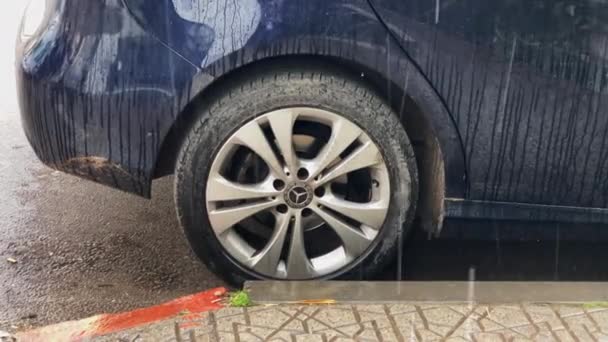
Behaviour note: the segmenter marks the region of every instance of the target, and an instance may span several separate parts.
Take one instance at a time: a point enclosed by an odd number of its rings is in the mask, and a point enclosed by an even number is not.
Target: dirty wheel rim
[[[387,215],[390,199],[390,183],[386,165],[378,146],[360,127],[342,116],[325,110],[305,107],[295,107],[272,111],[250,121],[236,131],[223,145],[215,156],[208,177],[206,189],[206,204],[210,225],[226,253],[247,269],[264,277],[286,279],[309,279],[322,277],[344,268],[366,253],[378,237]]]

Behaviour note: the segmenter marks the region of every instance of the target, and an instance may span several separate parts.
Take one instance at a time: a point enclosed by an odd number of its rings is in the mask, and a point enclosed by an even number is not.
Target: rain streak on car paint
[[[24,55],[23,64],[30,64],[35,67],[17,77],[29,94],[48,94],[54,101],[37,101],[33,98],[24,98],[25,129],[38,155],[45,162],[63,171],[72,172],[70,161],[106,160],[104,164],[113,167],[100,169],[83,165],[77,166],[78,175],[148,197],[157,162],[167,137],[187,104],[217,79],[241,67],[273,58],[305,55],[336,58],[342,65],[351,64],[365,76],[368,70],[380,71],[390,82],[390,87],[400,85],[410,98],[428,113],[443,152],[448,196],[463,197],[465,176],[463,151],[458,134],[446,109],[431,86],[411,63],[388,34],[366,1],[360,0],[288,2],[278,0],[233,2],[224,0],[160,1],[126,0],[127,9],[119,1],[89,2],[62,0],[67,6],[60,12],[59,35],[43,36],[48,42],[54,40],[54,46],[39,45]],[[78,84],[93,75],[100,80],[94,93],[86,93],[76,86],[66,87],[64,83]],[[80,63],[92,56],[106,56],[95,63]],[[104,35],[117,40],[109,45],[101,42]],[[222,17],[209,13],[210,18],[201,8],[213,9]],[[34,82],[34,78],[49,78],[50,82]],[[81,16],[82,12],[91,13],[95,20]],[[65,61],[60,64],[51,63],[60,56]],[[409,111],[408,104],[400,106],[403,113]],[[221,50],[222,56],[212,55]],[[115,172],[117,167],[126,172]]]
[[[608,119],[603,110],[608,103],[606,95],[608,43],[608,7],[605,2],[585,0],[498,1],[466,0],[461,1],[371,0],[373,4],[387,26],[439,93],[454,118],[465,147],[469,185],[467,198],[473,200],[543,204],[563,206],[606,208],[608,204],[607,166],[608,154]]]
[[[213,0],[206,1],[188,0],[172,0],[177,14],[184,19],[211,27],[217,30],[223,28],[224,33],[217,35],[206,55],[201,66],[204,67],[244,46],[258,27],[261,17],[261,8],[258,0],[241,0],[237,2],[233,1]]]

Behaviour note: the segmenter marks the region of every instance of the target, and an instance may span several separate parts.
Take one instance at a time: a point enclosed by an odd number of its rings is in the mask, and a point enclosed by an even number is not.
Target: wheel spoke
[[[331,209],[356,221],[364,224],[374,229],[379,229],[383,223],[388,209],[388,201],[383,200],[367,203],[360,203],[344,200],[337,197],[330,193],[316,200],[321,204]]]
[[[293,127],[298,113],[292,109],[283,109],[272,113],[268,118],[270,125],[277,142],[280,151],[287,165],[287,167],[292,174],[296,172],[297,166],[296,154],[293,145]]]
[[[341,240],[348,257],[355,258],[362,254],[369,245],[373,239],[373,237],[368,237],[361,231],[349,225],[328,212],[317,207],[313,207],[312,210],[318,215],[334,230]]]
[[[309,178],[313,178],[317,176],[360,136],[362,132],[359,127],[347,120],[340,119],[332,124],[332,133],[330,139],[320,152],[318,156],[313,160],[313,168]]]
[[[232,207],[216,209],[209,212],[209,220],[216,234],[220,235],[233,226],[246,218],[251,216],[259,212],[270,208],[277,205],[280,201],[275,199],[269,201],[250,203],[240,205]]]
[[[277,271],[285,241],[290,221],[290,216],[286,215],[282,215],[282,218],[278,219],[271,237],[266,246],[254,257],[250,261],[249,265],[258,272],[270,275],[275,275]]]
[[[254,152],[265,161],[278,177],[284,177],[284,171],[279,162],[267,139],[258,123],[255,120],[247,124],[237,131],[233,138],[233,142],[247,147]]]
[[[343,160],[334,167],[318,181],[317,186],[324,184],[336,178],[353,171],[369,167],[378,164],[382,162],[382,158],[379,151],[373,142],[369,141],[359,147]]]
[[[241,184],[229,181],[218,173],[210,175],[207,186],[207,200],[212,201],[224,201],[244,199],[251,199],[275,196],[277,196],[280,192],[274,189],[271,181],[267,181],[257,184]]]
[[[291,279],[300,279],[309,278],[315,274],[314,269],[306,253],[304,237],[304,229],[303,229],[301,212],[299,211],[294,214],[294,219],[292,229],[292,233],[287,262],[287,277]]]

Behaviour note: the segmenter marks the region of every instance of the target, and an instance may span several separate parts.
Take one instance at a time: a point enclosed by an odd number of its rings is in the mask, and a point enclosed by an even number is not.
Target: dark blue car
[[[210,269],[234,284],[250,278],[299,279],[369,277],[393,260],[404,237],[415,228],[437,235],[445,218],[608,223],[608,3],[594,0],[112,0],[32,0],[18,42],[17,78],[24,131],[39,158],[51,167],[148,198],[153,179],[175,173],[175,197],[180,221],[194,250]]]

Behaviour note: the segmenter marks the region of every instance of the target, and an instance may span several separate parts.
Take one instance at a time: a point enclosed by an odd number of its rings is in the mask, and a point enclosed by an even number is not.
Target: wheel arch
[[[404,74],[405,79],[401,84],[395,79],[395,75],[352,59],[323,55],[283,55],[259,59],[224,72],[215,72],[216,77],[198,83],[207,85],[199,89],[177,117],[162,143],[155,167],[155,178],[170,174],[174,171],[177,156],[187,132],[196,119],[197,108],[205,105],[205,99],[212,97],[235,79],[239,74],[278,66],[301,65],[301,63],[314,64],[327,68],[332,68],[356,77],[374,89],[388,102],[399,118],[414,147],[419,171],[419,205],[417,211],[417,218],[422,228],[432,234],[440,231],[443,220],[444,198],[449,197],[464,197],[466,189],[466,176],[464,152],[461,148],[460,136],[441,100],[426,81],[413,66],[407,68]],[[200,73],[202,78],[209,77],[204,73]]]

